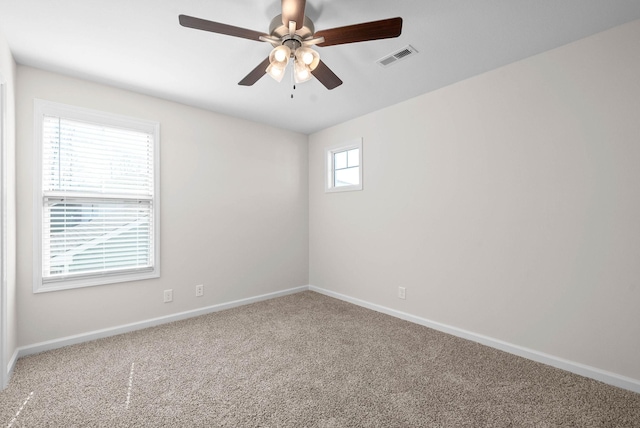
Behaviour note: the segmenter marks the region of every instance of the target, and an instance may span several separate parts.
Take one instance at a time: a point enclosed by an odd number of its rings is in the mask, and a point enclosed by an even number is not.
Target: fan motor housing
[[[284,25],[282,21],[282,15],[280,14],[273,18],[269,27],[269,34],[274,37],[280,38],[284,42],[290,38],[288,25]],[[315,32],[315,28],[313,22],[309,18],[305,16],[304,21],[304,25],[299,29],[295,31],[295,35],[299,40],[303,40],[307,38],[312,37]]]

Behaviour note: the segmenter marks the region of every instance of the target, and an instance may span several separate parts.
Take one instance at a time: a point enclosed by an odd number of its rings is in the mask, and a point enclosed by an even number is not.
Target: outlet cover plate
[[[404,287],[398,287],[398,297],[401,299],[406,299],[406,288]]]

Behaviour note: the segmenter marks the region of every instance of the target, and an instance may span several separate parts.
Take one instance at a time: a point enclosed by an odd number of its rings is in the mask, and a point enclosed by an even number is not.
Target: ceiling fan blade
[[[282,0],[282,17],[283,25],[289,28],[289,22],[292,21],[296,22],[296,30],[299,30],[304,24],[304,17],[306,2],[306,0]]]
[[[388,19],[352,25],[319,31],[314,34],[314,38],[324,37],[325,41],[317,46],[328,46],[374,40],[397,37],[401,34],[402,28],[402,18],[397,17]]]
[[[182,26],[211,32],[226,35],[259,41],[261,36],[267,36],[266,34],[251,30],[215,22],[185,15],[179,15],[179,22]]]
[[[270,65],[269,57],[268,57],[263,61],[246,76],[238,83],[238,85],[247,86],[251,86],[257,82],[260,78],[266,74],[266,68]]]
[[[343,83],[340,78],[335,75],[332,70],[327,67],[321,60],[315,69],[311,72],[313,76],[321,82],[327,89],[331,90],[339,86]]]

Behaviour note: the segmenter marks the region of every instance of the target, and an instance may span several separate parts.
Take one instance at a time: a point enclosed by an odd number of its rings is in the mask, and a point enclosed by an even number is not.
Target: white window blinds
[[[43,191],[48,192],[57,192],[100,195],[153,197],[153,135],[145,132],[110,127],[52,116],[44,116],[43,131]]]
[[[155,132],[110,125],[47,114],[42,114],[41,119],[41,184],[42,218],[41,253],[42,283],[53,283],[71,279],[149,271],[153,270],[156,262],[155,255],[154,211],[155,207],[154,146]]]

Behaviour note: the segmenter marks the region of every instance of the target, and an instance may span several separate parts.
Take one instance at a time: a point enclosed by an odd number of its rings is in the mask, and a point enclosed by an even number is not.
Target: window
[[[325,149],[326,169],[325,191],[330,192],[362,190],[362,140],[361,138],[346,144]]]
[[[37,170],[34,186],[34,235],[34,292],[48,291],[159,277],[159,167],[159,124],[40,100],[35,100],[35,149]]]

